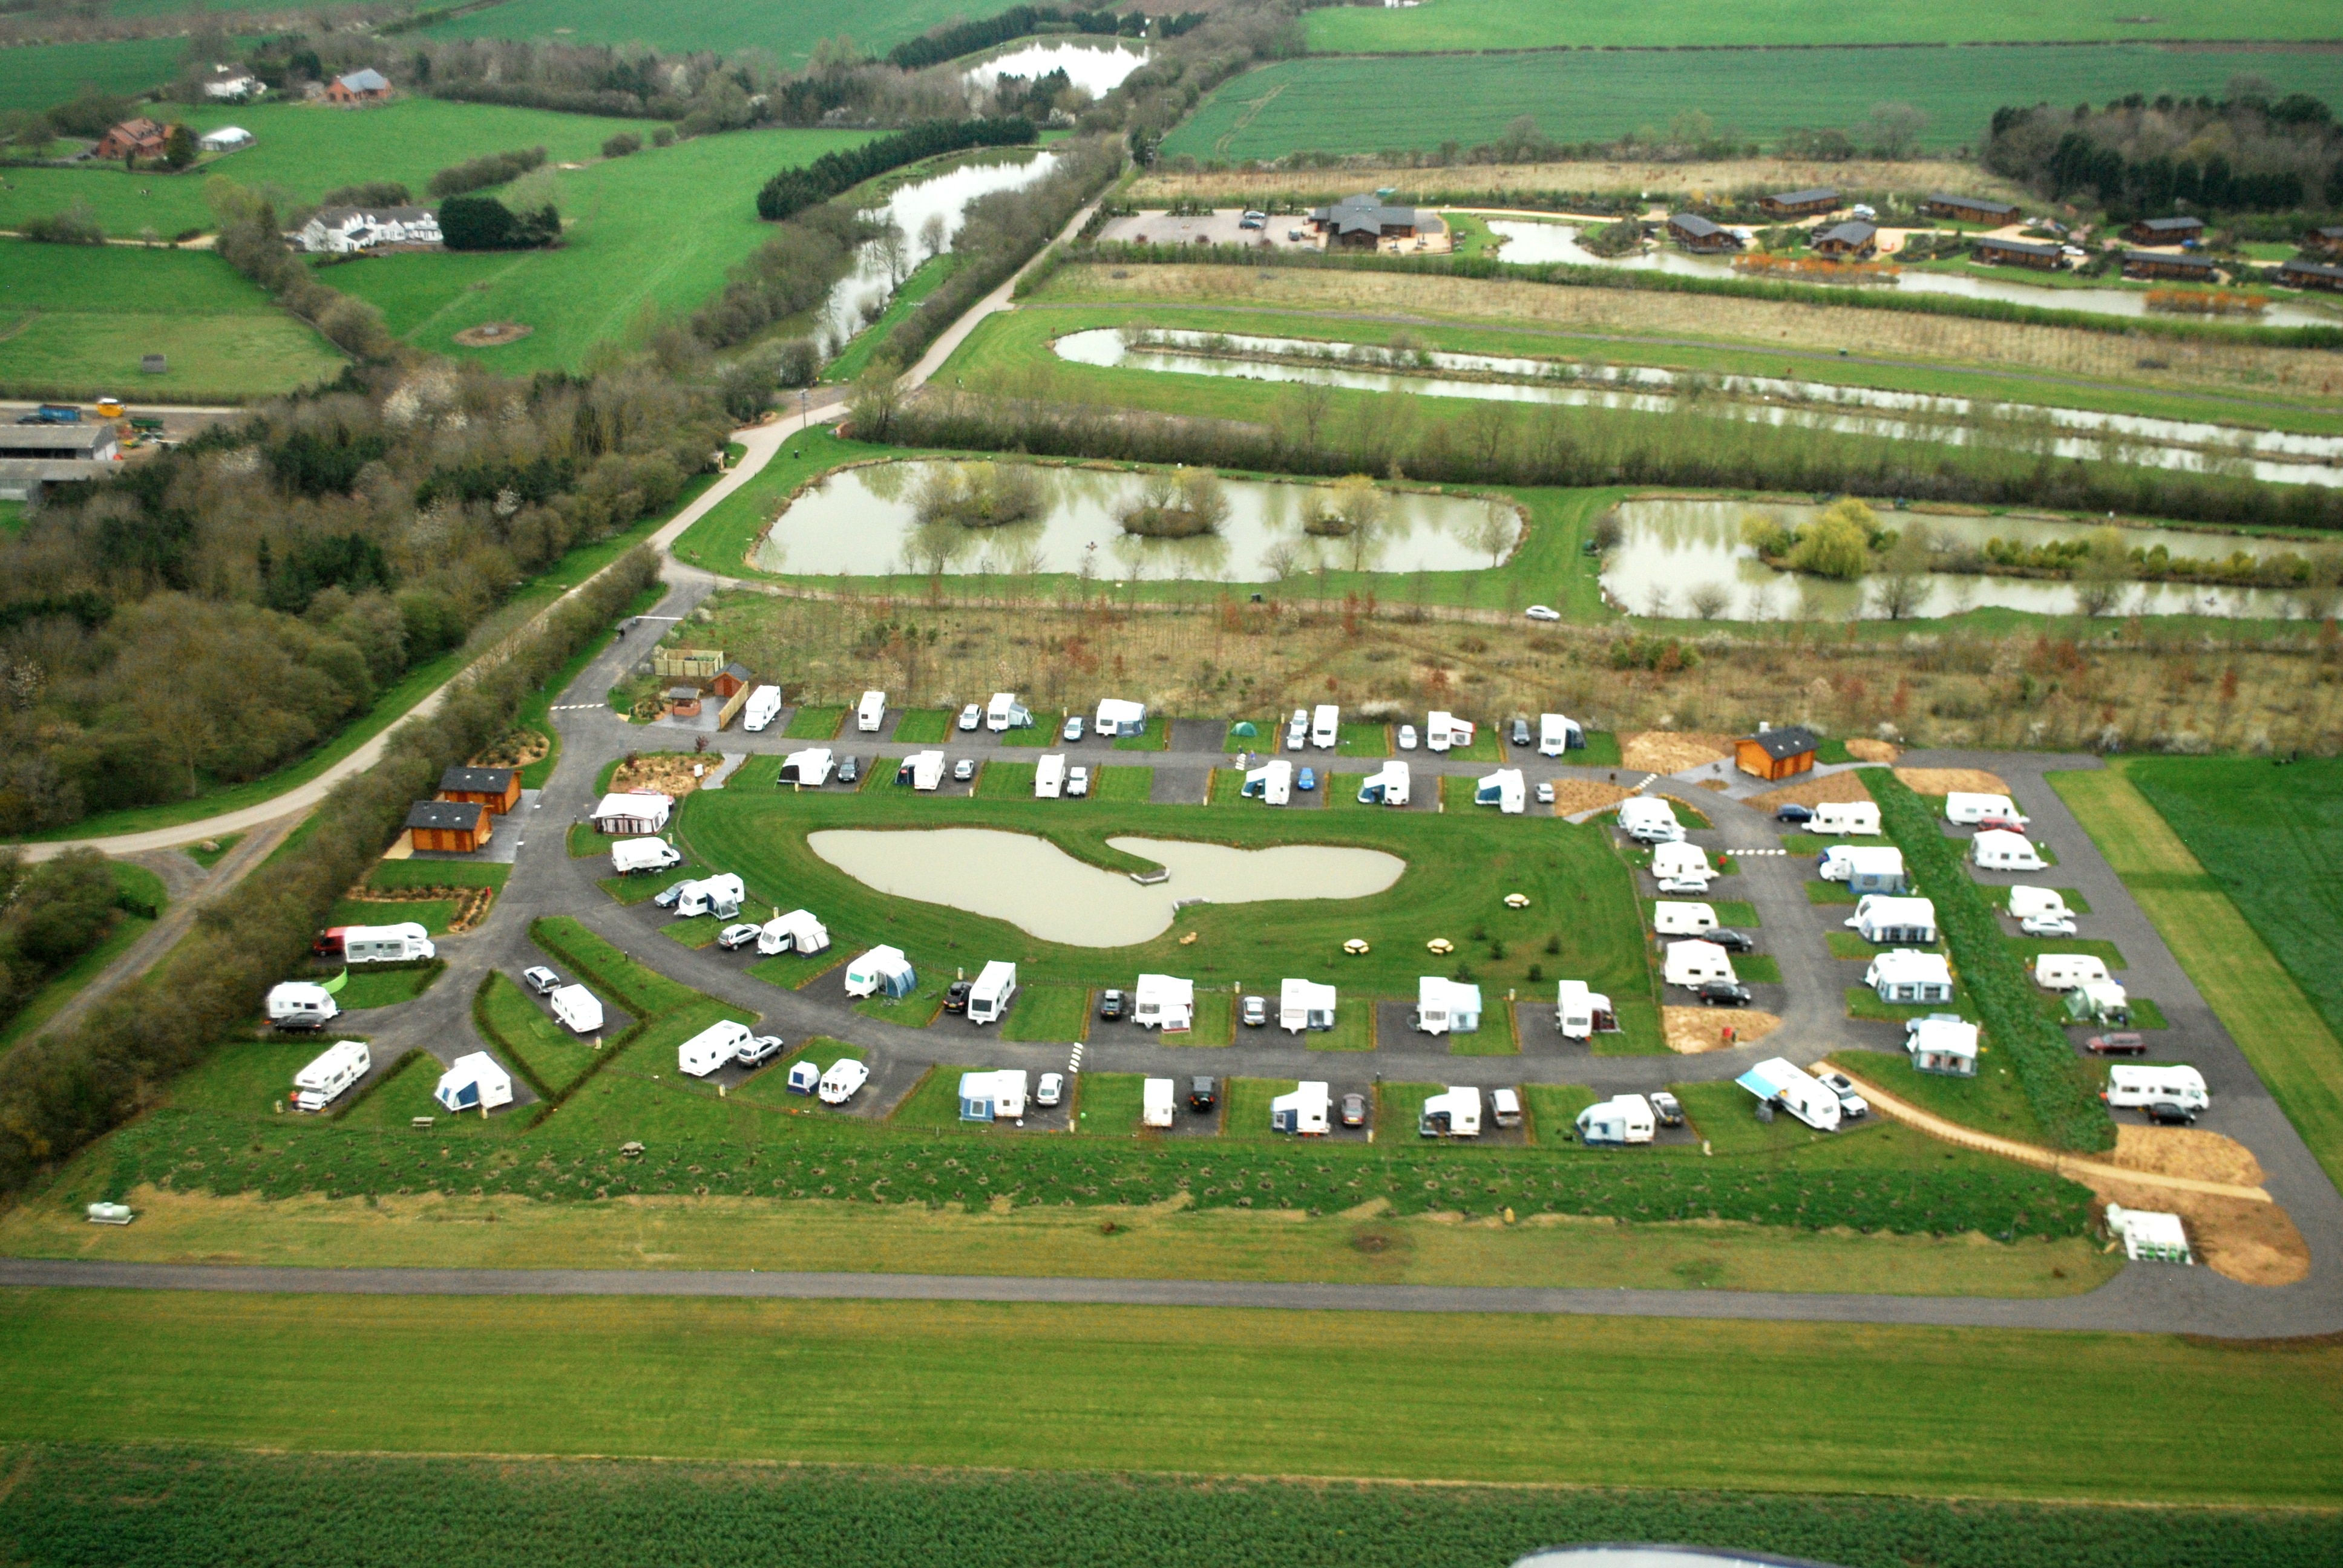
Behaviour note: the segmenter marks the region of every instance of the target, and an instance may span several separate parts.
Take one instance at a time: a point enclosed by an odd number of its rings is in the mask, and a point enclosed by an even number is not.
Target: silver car
[[[982,711],[978,704],[971,703],[965,706],[959,715],[958,729],[962,731],[972,731],[978,729],[982,718]]]
[[[536,994],[541,996],[548,995],[562,987],[564,982],[557,972],[545,966],[534,966],[524,970],[523,979]]]

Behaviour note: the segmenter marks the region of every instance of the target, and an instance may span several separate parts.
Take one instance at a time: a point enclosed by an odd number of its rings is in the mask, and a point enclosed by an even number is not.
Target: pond
[[[932,177],[900,185],[882,206],[867,210],[865,216],[882,223],[890,221],[902,236],[905,251],[903,273],[928,258],[922,232],[931,216],[942,219],[945,247],[960,229],[966,203],[980,196],[1026,186],[1047,176],[1054,162],[1054,153],[1028,150],[987,156]],[[854,269],[834,285],[818,313],[825,358],[839,353],[863,326],[881,314],[898,285],[883,240],[874,240],[859,248]]]
[[[1322,538],[1303,532],[1305,506],[1317,486],[1223,480],[1229,511],[1217,534],[1189,538],[1142,538],[1123,532],[1115,513],[1147,484],[1146,475],[1034,465],[1041,497],[1039,515],[1001,526],[976,528],[950,521],[921,523],[913,504],[925,475],[939,463],[906,460],[834,472],[789,506],[749,554],[752,566],[790,574],[913,575],[1087,573],[1100,581],[1172,580],[1265,582],[1320,568],[1391,572],[1450,571],[1486,568],[1502,562],[1519,540],[1520,517],[1509,503],[1386,490],[1387,514],[1373,530],[1350,538]]]
[[[982,62],[964,74],[964,80],[990,86],[1003,75],[1020,76],[1033,81],[1062,68],[1071,85],[1101,98],[1112,90],[1149,60],[1149,51],[1136,45],[1127,46],[1101,41],[1091,43],[1034,43]]]
[[[1125,875],[1084,863],[1037,836],[990,829],[945,829],[905,831],[826,829],[809,834],[807,844],[821,859],[880,892],[1004,920],[1044,940],[1073,946],[1111,949],[1147,941],[1171,928],[1180,904],[1363,898],[1388,890],[1407,868],[1405,860],[1381,851],[1325,845],[1296,845],[1249,850],[1212,844],[1120,836],[1107,840],[1116,849],[1161,864],[1171,872],[1170,880],[1143,888]]]
[[[1650,499],[1624,502],[1617,508],[1621,542],[1604,554],[1601,581],[1607,597],[1631,614],[1688,618],[1695,614],[1692,597],[1704,588],[1722,590],[1726,602],[1715,618],[1729,620],[1883,618],[1873,585],[1777,571],[1761,562],[1741,536],[1741,518],[1754,512],[1772,516],[1795,529],[1819,513],[1815,506],[1728,500]],[[2318,597],[2273,589],[2210,587],[2182,583],[2128,584],[2112,616],[2208,615],[2272,619],[2318,613]],[[1924,601],[1909,614],[1924,618],[1956,615],[1975,608],[2002,608],[2058,616],[2078,613],[2076,584],[2048,579],[1932,572]],[[2013,518],[1898,513],[1882,518],[1892,528],[1922,524],[1945,543],[1981,548],[1991,537],[2030,545],[2075,538],[2093,525]],[[2240,549],[2259,558],[2305,548],[2299,542],[2147,528],[2125,528],[2127,546],[2166,547],[2175,558],[2225,558]]]
[[[1501,261],[1527,265],[1553,262],[1715,277],[1734,276],[1730,258],[1695,256],[1664,246],[1615,258],[1599,256],[1577,244],[1578,226],[1530,220],[1488,219],[1489,230],[1507,242],[1497,254]],[[2145,291],[2117,288],[2057,287],[1910,267],[1902,271],[1895,286],[1906,293],[1930,293],[2002,301],[2037,307],[2132,317],[2148,315]],[[2276,326],[2343,326],[2343,313],[2310,302],[2276,301],[2251,319],[2258,324]]]
[[[1725,376],[1685,378],[1665,368],[1428,350],[1393,356],[1377,346],[1159,328],[1132,342],[1121,329],[1095,328],[1066,335],[1053,346],[1062,358],[1087,365],[1279,382],[1306,382],[1359,390],[1664,413],[1678,410],[1687,390],[1702,398],[1698,412],[1749,422],[1959,446],[1996,445],[2080,460],[2102,459],[2189,472],[2229,472],[2269,482],[2343,485],[2343,438],[2232,427],[2214,424],[1857,387],[1772,377]],[[1460,379],[1462,375],[1511,379]]]

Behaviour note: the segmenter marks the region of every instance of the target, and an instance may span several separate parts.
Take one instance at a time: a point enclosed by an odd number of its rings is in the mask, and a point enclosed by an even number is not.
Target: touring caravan
[[[1638,842],[1648,843],[1678,842],[1684,839],[1684,831],[1675,818],[1672,805],[1666,799],[1635,795],[1622,800],[1618,805],[1617,820],[1621,830]]]
[[[605,794],[590,816],[597,831],[607,836],[642,836],[664,830],[673,809],[673,799],[663,793],[646,789]]]
[[[826,950],[830,944],[830,935],[822,923],[807,910],[799,909],[776,916],[760,928],[757,944],[759,954],[768,956],[787,952],[806,955]]]
[[[1146,1078],[1142,1083],[1142,1104],[1141,1125],[1146,1128],[1163,1129],[1171,1127],[1175,1120],[1175,1087],[1172,1080],[1166,1078]]]
[[[2101,1097],[2112,1108],[2139,1108],[2157,1103],[2177,1104],[2189,1110],[2200,1111],[2210,1107],[2209,1092],[2199,1070],[2187,1065],[2148,1066],[2118,1065],[2108,1068],[2108,1082]]]
[[[1661,890],[1666,891],[1704,891],[1715,873],[1704,851],[1694,845],[1682,841],[1668,841],[1654,845],[1650,869]]]
[[[1914,1020],[1907,1034],[1906,1047],[1912,1067],[1917,1071],[1953,1076],[1975,1077],[1978,1053],[1978,1027],[1973,1023],[1951,1018],[1926,1018]]]
[[[865,690],[857,705],[856,719],[858,732],[875,733],[880,729],[885,715],[887,701],[886,695],[882,690]]]
[[[1843,923],[1870,942],[1884,945],[1891,943],[1933,945],[1937,940],[1936,916],[1932,900],[1867,893],[1858,900],[1855,914]]]
[[[726,920],[737,915],[745,899],[745,887],[738,874],[724,873],[708,878],[690,880],[682,884],[673,910],[679,918],[710,915]]]
[[[1334,986],[1291,977],[1281,983],[1279,1026],[1292,1033],[1333,1029],[1337,1006],[1337,990]]]
[[[1143,703],[1120,699],[1105,699],[1099,703],[1094,715],[1095,733],[1102,739],[1137,736],[1144,734],[1147,721],[1147,709]]]
[[[899,764],[895,779],[899,785],[909,784],[918,791],[931,792],[940,787],[947,771],[946,754],[940,750],[930,749],[911,754]]]
[[[556,990],[548,999],[548,1006],[555,1018],[575,1033],[581,1035],[594,1034],[601,1030],[605,1023],[605,1010],[602,1004],[587,987],[581,984],[573,984]]]
[[[1038,759],[1035,769],[1034,792],[1036,799],[1056,799],[1061,798],[1067,768],[1067,757],[1064,753],[1044,754]]]
[[[1538,749],[1541,755],[1548,757],[1562,757],[1567,750],[1584,749],[1585,744],[1583,728],[1575,721],[1564,715],[1556,713],[1541,714]]]
[[[1954,791],[1946,794],[1945,810],[1946,819],[1956,825],[1973,826],[1988,818],[2006,820],[2023,828],[2027,822],[2007,796],[1999,794]]]
[[[1424,1101],[1419,1119],[1419,1134],[1429,1137],[1477,1137],[1481,1130],[1482,1101],[1478,1088],[1452,1086]]]
[[[294,1103],[299,1111],[314,1112],[321,1111],[365,1077],[371,1065],[370,1050],[364,1042],[345,1040],[337,1042],[297,1072],[294,1078]]]
[[[620,839],[611,846],[611,861],[614,872],[620,875],[664,869],[679,864],[684,857],[679,849],[658,838]]]
[[[1018,971],[1015,963],[1001,960],[987,961],[970,990],[965,1016],[972,1025],[998,1021],[1011,1006],[1018,988]]]
[[[2035,983],[2046,990],[2066,991],[2085,983],[2108,980],[2109,975],[2104,960],[2095,955],[2043,953],[2036,956],[2034,970]]]
[[[1619,1029],[1608,996],[1592,991],[1584,981],[1567,980],[1559,981],[1555,1019],[1556,1029],[1567,1039],[1587,1040],[1595,1032],[1615,1032]]]
[[[1865,970],[1865,984],[1871,987],[1882,1002],[1897,1005],[1948,1002],[1953,998],[1954,983],[1946,959],[1940,954],[1897,948],[1874,956]]]
[[[1034,719],[1029,709],[1018,701],[1016,694],[1011,692],[998,692],[991,695],[985,712],[985,724],[989,731],[997,733],[1018,729],[1033,727]]]
[[[301,981],[287,981],[273,987],[266,996],[266,1014],[272,1026],[281,1030],[320,1030],[340,1011],[336,997],[320,985]]]
[[[2064,1006],[2068,1020],[2117,1027],[2127,1026],[2132,1020],[2127,992],[2123,986],[2110,980],[2082,983],[2065,993]]]
[[[833,752],[828,748],[815,748],[787,754],[777,775],[779,784],[819,787],[827,782],[833,771]]]
[[[2105,1209],[2109,1233],[2121,1239],[2127,1260],[2195,1264],[2183,1220],[2177,1213],[2138,1211],[2110,1202]]]
[[[1471,721],[1458,719],[1452,713],[1443,710],[1433,710],[1426,715],[1425,743],[1427,749],[1436,753],[1444,753],[1455,747],[1470,747],[1474,739],[1475,728]]]
[[[1818,873],[1824,880],[1845,882],[1857,895],[1866,892],[1901,894],[1909,890],[1901,850],[1890,846],[1839,846],[1829,847],[1818,859]]]
[[[720,1020],[681,1043],[678,1049],[678,1070],[688,1076],[706,1077],[734,1060],[741,1046],[754,1038],[752,1031],[736,1020]]]
[[[962,1073],[959,1083],[960,1121],[990,1121],[1001,1118],[1021,1120],[1025,1111],[1030,1080],[1025,1070],[997,1070]]]
[[[1439,977],[1421,977],[1419,980],[1419,1002],[1412,1021],[1418,1031],[1434,1035],[1475,1033],[1480,1028],[1482,1001],[1479,986]]]
[[[484,1112],[513,1102],[512,1077],[486,1052],[475,1052],[458,1058],[437,1080],[433,1098],[451,1114],[476,1110]]]
[[[1310,742],[1314,749],[1332,749],[1338,744],[1340,730],[1340,708],[1333,704],[1319,704],[1312,709]]]
[[[406,961],[436,958],[436,947],[428,939],[426,927],[414,921],[377,927],[352,926],[343,930],[343,957],[347,963]]]
[[[1515,815],[1523,813],[1525,809],[1527,793],[1523,776],[1520,769],[1501,769],[1481,779],[1475,786],[1473,799],[1476,805],[1498,807],[1502,814]]]
[[[1880,809],[1875,801],[1865,800],[1855,802],[1825,802],[1817,805],[1807,825],[1809,831],[1818,834],[1877,835],[1882,831]]]
[[[1650,1101],[1641,1094],[1623,1094],[1584,1109],[1574,1121],[1581,1139],[1586,1144],[1623,1145],[1653,1142],[1657,1121]]]
[[[1979,831],[1971,841],[1971,860],[1978,869],[2026,871],[2044,869],[2046,864],[2028,839],[2021,834],[1999,829]]]
[[[1137,977],[1131,1016],[1132,1022],[1141,1027],[1157,1029],[1167,1033],[1188,1032],[1193,1025],[1193,980],[1166,975],[1142,973]]]
[[[910,994],[918,985],[916,972],[904,953],[897,947],[881,945],[861,954],[848,964],[844,977],[844,991],[850,1000],[880,995],[896,1000]]]
[[[767,729],[783,708],[783,693],[779,686],[764,685],[755,688],[742,709],[742,727],[747,731],[760,732]]]
[[[1361,804],[1379,804],[1404,809],[1411,801],[1411,770],[1406,761],[1385,761],[1377,773],[1367,778],[1363,783],[1357,796]]]
[[[1808,1126],[1821,1131],[1836,1131],[1843,1110],[1837,1093],[1785,1059],[1777,1057],[1762,1061],[1735,1081],[1763,1102],[1774,1102]]]
[[[1664,979],[1666,985],[1691,988],[1714,980],[1731,982],[1737,980],[1729,956],[1724,948],[1704,940],[1691,940],[1667,943],[1664,950]]]
[[[2021,920],[2038,917],[2065,918],[2071,913],[2064,902],[2063,895],[2055,890],[2020,884],[2009,887],[2007,910],[2012,917]]]
[[[1240,792],[1242,797],[1259,799],[1269,806],[1285,806],[1291,801],[1293,764],[1279,759],[1247,772]]]
[[[1302,1136],[1317,1136],[1328,1133],[1331,1104],[1330,1086],[1324,1081],[1300,1081],[1293,1091],[1272,1098],[1270,1124],[1273,1131]]]
[[[1720,923],[1712,906],[1705,903],[1662,900],[1655,901],[1653,913],[1654,932],[1662,936],[1696,936],[1717,928]]]

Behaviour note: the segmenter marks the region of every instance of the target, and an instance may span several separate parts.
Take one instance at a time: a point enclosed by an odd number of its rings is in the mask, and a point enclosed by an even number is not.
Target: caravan
[[[1147,720],[1147,710],[1144,704],[1125,699],[1107,699],[1099,702],[1094,718],[1094,732],[1101,739],[1144,735]]]
[[[281,1030],[319,1030],[339,1013],[339,1006],[333,994],[321,986],[311,982],[289,981],[274,986],[266,995],[266,1014],[272,1026]]]
[[[1575,721],[1562,714],[1545,713],[1541,715],[1538,750],[1543,757],[1562,757],[1567,750],[1584,749],[1585,742],[1583,728]]]
[[[719,1021],[681,1043],[678,1049],[679,1070],[687,1076],[706,1077],[734,1060],[743,1046],[756,1038],[745,1025],[729,1020]]]
[[[556,990],[548,999],[549,1008],[556,1019],[577,1035],[597,1034],[605,1025],[605,1010],[602,1004],[587,987],[581,984],[573,984]]]
[[[1712,906],[1705,903],[1661,900],[1654,902],[1653,912],[1654,931],[1658,935],[1693,937],[1717,929],[1720,923]]]
[[[1843,923],[1870,942],[1884,945],[1893,943],[1932,945],[1937,940],[1936,916],[1932,900],[1876,894],[1866,894],[1858,900],[1855,914]]]
[[[1654,844],[1683,841],[1685,832],[1674,816],[1672,805],[1664,799],[1634,796],[1622,800],[1617,809],[1617,826],[1631,839],[1640,843]]]
[[[437,1080],[433,1098],[451,1114],[477,1109],[483,1112],[511,1103],[514,1098],[511,1076],[486,1052],[475,1052],[458,1058]]]
[[[1163,1129],[1171,1127],[1175,1120],[1175,1087],[1172,1080],[1166,1078],[1145,1078],[1142,1083],[1142,1104],[1141,1125],[1146,1128]]]
[[[833,752],[828,748],[813,748],[788,754],[781,764],[777,779],[778,784],[820,787],[828,781],[833,769]]]
[[[2108,1082],[2100,1097],[2110,1108],[2143,1108],[2156,1104],[2174,1104],[2190,1111],[2209,1109],[2209,1092],[2199,1070],[2187,1065],[2148,1066],[2118,1065],[2108,1068]]]
[[[1818,873],[1824,880],[1845,882],[1858,895],[1865,893],[1901,894],[1909,890],[1901,849],[1887,846],[1833,846],[1817,858]]]
[[[1411,774],[1408,763],[1395,760],[1383,763],[1379,772],[1367,778],[1363,783],[1357,796],[1359,803],[1403,808],[1409,805],[1411,794]]]
[[[354,926],[342,929],[342,955],[346,963],[404,961],[436,958],[436,946],[428,940],[426,927],[414,921],[378,927]]]
[[[1419,1134],[1427,1137],[1477,1137],[1481,1130],[1482,1113],[1481,1093],[1476,1087],[1451,1087],[1425,1100],[1419,1119]]]
[[[778,686],[765,685],[757,687],[751,693],[742,711],[742,724],[745,731],[760,732],[767,729],[783,708],[783,693]]]
[[[1971,841],[1971,860],[1980,869],[2026,871],[2044,869],[2047,864],[2027,839],[2019,833],[1997,829],[1986,829],[1977,833]]]
[[[856,710],[857,729],[863,733],[875,733],[881,728],[886,709],[886,693],[879,690],[866,690],[862,695]]]
[[[1035,722],[1030,710],[1018,701],[1016,694],[1011,692],[999,692],[992,694],[985,710],[984,722],[988,731],[998,733],[1014,729],[1031,728]]]
[[[1559,982],[1554,1025],[1565,1039],[1587,1040],[1595,1032],[1616,1032],[1619,1028],[1608,996],[1592,991],[1584,981],[1565,980]]]
[[[1062,753],[1044,754],[1036,763],[1034,787],[1035,798],[1041,799],[1061,799],[1067,769],[1067,755]]]
[[[1654,1141],[1657,1120],[1651,1102],[1642,1094],[1623,1094],[1584,1109],[1574,1121],[1581,1139],[1584,1143],[1620,1145],[1648,1143]]]
[[[1704,940],[1692,940],[1667,943],[1664,952],[1664,981],[1666,985],[1694,989],[1711,981],[1737,982],[1729,954],[1721,947]]]
[[[1279,759],[1247,772],[1240,791],[1241,797],[1259,799],[1269,806],[1285,806],[1291,801],[1293,772],[1293,764]]]
[[[2051,889],[2018,884],[2010,887],[2007,911],[2013,917],[2022,921],[2039,918],[2058,919],[2072,918],[2060,892]]]
[[[1951,1001],[1955,984],[1946,958],[1940,954],[1900,948],[1876,954],[1867,965],[1864,984],[1872,987],[1880,1001],[1895,1005],[1940,1003]]]
[[[1142,1028],[1154,1028],[1167,1033],[1187,1032],[1192,1029],[1194,983],[1190,980],[1160,974],[1138,975],[1131,1021]]]
[[[2088,983],[2107,981],[2109,975],[2104,960],[2094,955],[2044,953],[2036,956],[2033,976],[2036,984],[2046,990],[2064,991]]]
[[[850,1000],[881,995],[894,1000],[909,995],[917,988],[917,974],[904,953],[898,948],[883,945],[869,950],[850,961],[844,973],[844,990]]]
[[[367,1075],[372,1061],[367,1045],[360,1041],[346,1040],[337,1042],[295,1074],[293,1103],[298,1111],[314,1112],[321,1111]]]
[[[1470,748],[1473,740],[1476,729],[1471,721],[1461,719],[1445,710],[1433,710],[1426,715],[1425,747],[1436,753],[1444,753],[1455,747]]]
[[[911,754],[899,764],[895,780],[898,785],[909,784],[918,791],[931,792],[940,786],[947,769],[947,759],[942,751],[930,749]]]
[[[1838,1093],[1785,1060],[1778,1057],[1764,1060],[1735,1081],[1764,1103],[1775,1103],[1817,1131],[1835,1131],[1839,1127],[1843,1106]]]
[[[1271,1131],[1301,1136],[1319,1136],[1328,1133],[1331,1105],[1330,1086],[1324,1081],[1307,1081],[1299,1082],[1293,1091],[1272,1098],[1271,1111]]]
[[[741,879],[736,874],[724,873],[704,879],[688,880],[680,885],[673,910],[679,918],[711,915],[720,919],[729,919],[737,915],[745,899],[745,890]]]
[[[790,951],[802,956],[826,950],[830,944],[830,935],[820,920],[806,910],[799,909],[776,916],[760,928],[757,940],[758,951],[765,957]]]
[[[1312,709],[1310,739],[1312,747],[1322,749],[1332,749],[1339,741],[1340,721],[1340,708],[1332,704],[1320,704]]]
[[[1475,1033],[1480,1030],[1482,1003],[1479,986],[1439,977],[1420,977],[1418,1004],[1411,1022],[1418,1031],[1434,1035]]]
[[[1279,1014],[1279,1026],[1292,1033],[1333,1029],[1338,1000],[1336,987],[1302,979],[1288,979],[1282,981]]]
[[[1906,1048],[1914,1070],[1952,1076],[1975,1077],[1978,1053],[1978,1025],[1954,1018],[1934,1016],[1912,1020],[1907,1026]]]
[[[1015,963],[992,960],[986,963],[969,992],[965,1016],[970,1023],[979,1025],[996,1021],[1006,1013],[1018,990],[1018,971]]]
[[[1882,831],[1880,808],[1875,800],[1851,802],[1825,802],[1816,805],[1808,824],[1809,830],[1816,834],[1877,835]]]
[[[1525,808],[1527,793],[1523,772],[1518,769],[1501,769],[1480,779],[1475,788],[1473,800],[1476,805],[1497,805],[1502,814],[1521,815]]]
[[[1001,1118],[1022,1121],[1029,1091],[1029,1075],[1023,1069],[963,1072],[959,1082],[960,1117],[961,1121],[988,1122]]]
[[[1667,841],[1654,846],[1650,869],[1661,890],[1670,892],[1704,892],[1715,873],[1704,851],[1694,845],[1682,841]]]
[[[679,864],[683,858],[679,850],[656,837],[618,840],[612,845],[611,859],[614,873],[623,875],[664,869]]]
[[[2133,1020],[2125,988],[2110,980],[2081,983],[2065,993],[2064,1006],[2068,1020],[2119,1028],[2128,1026]]]
[[[1946,820],[1956,825],[1974,826],[1989,819],[2008,822],[2022,829],[2027,821],[2006,795],[1954,791],[1946,794],[1945,809]]]

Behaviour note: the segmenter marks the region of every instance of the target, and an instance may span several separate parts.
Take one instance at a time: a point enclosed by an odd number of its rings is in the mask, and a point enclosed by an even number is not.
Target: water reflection
[[[1061,43],[1033,44],[983,62],[965,73],[967,82],[989,86],[1006,75],[1034,80],[1063,69],[1071,85],[1100,98],[1114,89],[1150,58],[1144,47],[1101,42],[1087,44]]]
[[[874,239],[858,249],[854,269],[834,285],[818,314],[826,356],[838,352],[866,323],[878,317],[904,277],[939,248],[948,248],[961,224],[964,207],[970,199],[997,191],[1021,188],[1047,176],[1055,154],[1043,150],[1016,152],[967,164],[933,177],[900,186],[882,206],[867,210],[865,216],[894,229],[895,236]]]

